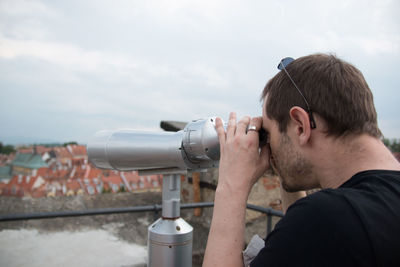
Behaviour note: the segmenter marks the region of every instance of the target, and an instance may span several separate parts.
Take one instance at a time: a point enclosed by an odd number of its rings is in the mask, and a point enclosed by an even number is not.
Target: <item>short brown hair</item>
[[[377,116],[373,101],[373,95],[361,72],[357,68],[333,55],[319,54],[316,54],[299,58],[289,64],[286,68],[292,78],[304,95],[308,102],[312,111],[320,116],[326,121],[327,127],[327,134],[333,136],[340,136],[350,134],[358,134],[365,133],[378,138],[382,136],[377,124]],[[270,80],[269,80],[264,89],[262,95],[263,100],[268,93],[268,99],[266,105],[266,110],[268,117],[277,121],[279,125],[280,132],[286,132],[288,121],[289,123],[289,109],[294,106],[299,106],[307,111],[305,102],[284,71],[281,71]]]

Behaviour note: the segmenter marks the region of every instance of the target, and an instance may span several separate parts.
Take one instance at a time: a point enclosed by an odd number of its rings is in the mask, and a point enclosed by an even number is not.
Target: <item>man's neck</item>
[[[358,172],[377,169],[378,170],[400,170],[400,164],[391,153],[379,139],[366,135],[360,135],[349,137],[336,139],[332,138],[325,139],[324,142],[320,144],[323,147],[319,154],[315,156],[315,170],[319,170],[316,176],[321,188],[337,188]]]

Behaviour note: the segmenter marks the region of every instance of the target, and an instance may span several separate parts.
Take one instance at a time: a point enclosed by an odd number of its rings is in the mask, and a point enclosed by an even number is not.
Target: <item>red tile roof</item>
[[[36,153],[42,155],[46,153],[47,152],[49,152],[54,149],[51,147],[47,147],[40,145],[35,145],[37,146],[32,146],[25,148],[21,148],[17,149],[19,153],[27,154],[28,153],[34,153],[35,149],[36,151]]]
[[[80,145],[68,145],[67,148],[70,153],[73,157],[87,157],[86,146]]]
[[[35,190],[31,193],[31,196],[35,198],[44,197],[48,196],[47,195],[46,186],[46,184],[43,184],[40,186]]]
[[[12,178],[8,183],[3,189],[3,193],[1,193],[5,195],[16,196],[27,196],[32,195],[32,194],[40,185],[45,183],[45,182],[42,177],[38,176],[30,176],[16,175],[12,177]]]
[[[56,158],[49,161],[48,167],[44,167],[34,170],[32,176],[14,176],[7,185],[2,185],[0,194],[19,196],[25,196],[40,197],[54,195],[77,194],[80,190],[87,194],[98,194],[108,190],[115,193],[119,191],[123,188],[127,191],[138,192],[151,190],[160,188],[162,183],[162,175],[139,176],[137,172],[120,172],[113,170],[101,170],[96,168],[92,165],[87,163],[86,147],[78,145],[70,145],[66,147],[54,147],[52,148],[56,155]],[[35,147],[39,153],[51,149],[41,146]]]
[[[73,179],[75,180],[70,179],[68,181],[67,179],[66,185],[67,189],[76,192],[80,189],[81,189],[81,186],[79,182],[77,181],[79,180]]]
[[[72,155],[71,154],[66,147],[55,147],[54,150],[56,154],[57,158],[65,158],[72,159]]]
[[[105,187],[106,187],[106,184],[110,190],[115,193],[119,191],[122,186],[125,186],[122,179],[119,174],[120,173],[110,172],[112,173],[104,174],[101,176],[101,180],[103,181]]]

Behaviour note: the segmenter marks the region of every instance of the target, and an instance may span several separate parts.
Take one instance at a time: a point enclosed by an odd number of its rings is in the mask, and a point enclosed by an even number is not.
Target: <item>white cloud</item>
[[[32,0],[2,0],[0,3],[0,14],[5,15],[9,15],[13,16],[20,15],[18,16],[24,15],[22,16],[31,15],[46,15],[46,16],[53,13],[54,12],[51,8],[40,1]]]
[[[41,39],[48,35],[49,32],[47,26],[44,22],[45,19],[52,20],[56,19],[60,16],[56,11],[43,3],[39,1],[31,0],[2,0],[0,3],[0,34],[21,40]]]
[[[400,53],[400,34],[384,38],[361,38],[358,42],[359,44],[368,55],[375,55],[384,54],[399,55]]]
[[[67,67],[71,67],[91,71],[93,71],[99,68],[103,62],[114,65],[119,63],[122,59],[106,57],[97,51],[85,51],[75,45],[37,41],[33,40],[17,40],[0,36],[0,57],[7,59],[11,59],[19,57],[33,57],[39,60],[44,60],[54,64],[58,64]]]
[[[265,82],[277,72],[276,65],[279,59],[285,56],[297,57],[316,52],[334,52],[357,65],[361,65],[378,91],[380,104],[391,97],[398,80],[397,73],[385,71],[387,64],[395,65],[399,61],[400,25],[396,10],[399,10],[399,1],[382,0],[294,1],[211,1],[156,0],[142,1],[72,1],[55,2],[11,0],[0,0],[0,66],[1,122],[8,121],[10,126],[14,118],[16,128],[23,130],[22,118],[29,118],[37,123],[44,118],[42,114],[56,114],[69,122],[69,129],[63,129],[64,135],[83,132],[86,124],[93,131],[104,126],[117,127],[132,125],[143,128],[151,128],[162,119],[189,120],[210,115],[227,115],[229,111],[236,110],[241,115],[258,115],[260,110],[258,98]],[[47,127],[49,132],[62,127],[62,121],[53,120]],[[384,84],[377,78],[383,75],[390,83]],[[26,110],[24,114],[14,115],[22,110],[22,102]],[[389,108],[381,104],[380,109]],[[11,103],[19,103],[20,108]]]

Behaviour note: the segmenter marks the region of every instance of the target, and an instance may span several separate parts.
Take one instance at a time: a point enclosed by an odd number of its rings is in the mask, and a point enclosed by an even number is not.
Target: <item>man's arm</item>
[[[222,266],[243,267],[242,253],[244,242],[245,214],[247,198],[241,196],[237,197],[234,193],[229,193],[229,189],[222,189],[218,188],[216,192],[214,206],[213,216],[209,234],[203,263],[203,267]]]
[[[266,147],[259,151],[258,132],[254,131],[245,132],[249,125],[256,126],[256,129],[261,129],[262,118],[254,118],[250,121],[250,117],[245,117],[236,124],[236,114],[231,112],[226,133],[223,127],[222,122],[218,117],[216,121],[216,128],[219,136],[221,156],[220,158],[219,179],[215,197],[213,216],[203,263],[203,267],[220,266],[243,267],[242,253],[244,241],[245,216],[247,199],[253,185],[269,166],[269,160],[268,151]]]

